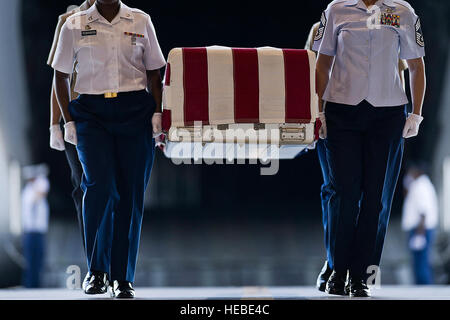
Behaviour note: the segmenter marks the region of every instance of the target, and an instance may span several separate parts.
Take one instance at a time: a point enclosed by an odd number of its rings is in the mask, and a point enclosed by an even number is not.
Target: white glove
[[[65,141],[76,146],[78,142],[77,141],[77,135],[75,122],[71,121],[72,122],[69,122],[64,125],[65,131],[65,138],[64,136]]]
[[[152,118],[153,136],[154,139],[162,134],[162,113],[154,113],[153,117]]]
[[[416,251],[421,251],[425,248],[427,244],[427,240],[425,236],[423,235],[415,235],[410,239],[409,244],[409,246],[411,250]]]
[[[308,151],[309,150],[313,150],[317,148],[316,147],[317,141],[314,141],[314,142],[307,146]]]
[[[407,118],[403,132],[403,138],[407,139],[408,138],[414,137],[418,135],[419,129],[421,122],[425,119],[421,116],[413,113],[408,115],[410,116]]]
[[[59,151],[64,151],[65,147],[63,135],[60,125],[56,124],[58,125],[52,125],[50,128],[50,148]]]
[[[319,118],[321,122],[321,127],[319,131],[319,137],[322,139],[326,139],[327,137],[327,132],[326,119],[324,111],[319,113]]]

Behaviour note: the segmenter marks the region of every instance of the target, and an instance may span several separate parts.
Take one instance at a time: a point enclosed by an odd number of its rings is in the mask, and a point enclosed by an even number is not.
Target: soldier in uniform
[[[326,288],[326,284],[332,272],[332,268],[330,256],[331,254],[329,249],[328,216],[328,201],[331,195],[330,188],[330,179],[328,163],[326,155],[326,139],[319,139],[316,144],[316,148],[319,161],[323,177],[323,184],[321,188],[322,220],[324,229],[324,240],[327,259],[317,279],[316,284],[318,290],[324,292]],[[313,50],[314,38],[320,26],[320,22],[317,22],[312,26],[305,45],[305,50]],[[398,68],[400,77],[403,87],[405,86],[405,72],[408,68],[406,61],[400,58]],[[386,204],[383,208],[389,211],[390,204],[393,201],[388,199],[382,204]],[[393,192],[387,190],[386,194],[392,196]]]
[[[420,21],[414,10],[405,0],[336,0],[331,2],[322,16],[313,47],[319,54],[316,69],[320,116],[322,123],[321,138],[326,138],[326,150],[330,179],[330,192],[328,204],[328,219],[329,255],[328,259],[333,271],[326,284],[326,291],[331,294],[345,295],[349,292],[352,297],[370,297],[370,291],[367,283],[372,266],[378,268],[387,227],[393,195],[400,170],[405,138],[416,136],[423,118],[421,114],[426,84],[423,58],[425,54],[423,37]],[[399,59],[406,59],[410,72],[413,112],[406,117],[406,105],[408,101],[400,77],[398,65]],[[349,277],[347,287],[347,272]]]
[[[75,205],[79,226],[81,233],[83,248],[85,249],[84,229],[82,211],[82,199],[83,193],[81,189],[81,181],[83,172],[81,164],[79,160],[75,146],[64,141],[63,134],[60,123],[62,119],[61,113],[57,99],[53,80],[52,85],[50,103],[50,112],[51,116],[50,121],[50,147],[55,150],[61,151],[65,151],[66,156],[71,172],[71,179],[73,187],[72,195]],[[61,29],[64,24],[69,17],[78,12],[88,10],[96,0],[87,0],[78,7],[64,14],[59,17],[54,37],[54,39],[47,63],[50,67],[53,63]],[[70,82],[70,96],[71,100],[77,99],[78,95],[74,90],[76,79],[76,61],[72,71]],[[85,286],[88,279],[86,278],[82,285]]]
[[[85,294],[101,294],[106,292],[111,278],[111,294],[118,298],[133,298],[135,293],[133,287],[144,207],[144,193],[148,183],[153,163],[155,144],[153,137],[161,134],[162,84],[160,70],[166,63],[158,42],[151,18],[141,10],[130,8],[118,0],[98,0],[92,7],[69,17],[62,28],[52,66],[55,70],[55,86],[57,99],[65,122],[65,141],[77,146],[78,155],[83,168],[82,188],[83,192],[83,212],[89,282],[85,288]],[[70,102],[69,80],[75,60],[77,75],[75,90],[81,96]]]

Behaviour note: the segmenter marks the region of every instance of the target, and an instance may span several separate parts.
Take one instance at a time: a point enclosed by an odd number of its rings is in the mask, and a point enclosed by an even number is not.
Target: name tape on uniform
[[[82,36],[92,36],[97,35],[97,30],[86,30],[88,31],[83,31],[81,32]]]

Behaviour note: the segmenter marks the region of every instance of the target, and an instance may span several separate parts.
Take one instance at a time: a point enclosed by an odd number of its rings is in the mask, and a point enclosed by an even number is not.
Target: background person
[[[323,178],[323,182],[320,195],[321,199],[322,217],[322,222],[324,230],[324,241],[327,259],[317,279],[316,284],[318,290],[325,293],[326,285],[333,269],[331,255],[329,248],[328,215],[328,202],[331,194],[330,185],[329,167],[326,155],[326,139],[319,139],[316,143],[317,154]],[[314,38],[320,26],[320,21],[319,23],[314,24],[311,29],[305,45],[305,49],[314,51],[317,56],[317,51],[313,50]]]
[[[23,239],[23,252],[26,264],[23,276],[23,286],[27,288],[39,288],[41,285],[41,276],[44,265],[45,251],[45,236],[48,230],[49,218],[49,207],[47,197],[50,187],[47,177],[48,173],[48,169],[46,165],[39,165],[37,166],[31,166],[23,168],[23,177],[25,181],[25,185],[22,194],[22,217]]]
[[[406,194],[403,207],[402,225],[402,229],[408,233],[408,248],[410,249],[413,260],[413,267],[416,285],[428,285],[433,284],[433,274],[430,262],[430,252],[432,248],[435,231],[438,225],[439,216],[438,211],[438,203],[436,191],[430,179],[426,173],[426,166],[413,164],[408,169],[404,181],[404,187]]]
[[[61,127],[61,119],[62,121],[61,111],[56,96],[55,87],[53,78],[52,85],[50,103],[50,147],[55,150],[60,151],[65,151],[66,156],[71,172],[71,179],[73,187],[72,196],[75,205],[84,251],[85,249],[84,228],[83,224],[82,207],[82,199],[83,193],[81,189],[81,181],[83,173],[82,167],[80,162],[78,156],[75,146],[64,141],[63,134]],[[95,0],[86,0],[77,8],[60,16],[59,17],[51,50],[47,62],[50,67],[53,63],[62,27],[68,18],[77,12],[84,11],[91,7]],[[74,63],[73,69],[70,80],[70,96],[71,100],[77,99],[78,95],[74,90],[77,74],[76,67],[77,63]]]

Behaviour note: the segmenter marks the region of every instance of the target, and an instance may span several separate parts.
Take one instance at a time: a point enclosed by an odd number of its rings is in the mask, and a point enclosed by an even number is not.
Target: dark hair
[[[429,175],[430,171],[430,165],[425,161],[412,161],[414,162],[410,162],[407,166],[407,170],[410,171],[415,171],[419,173],[420,173],[420,175],[424,174]]]

